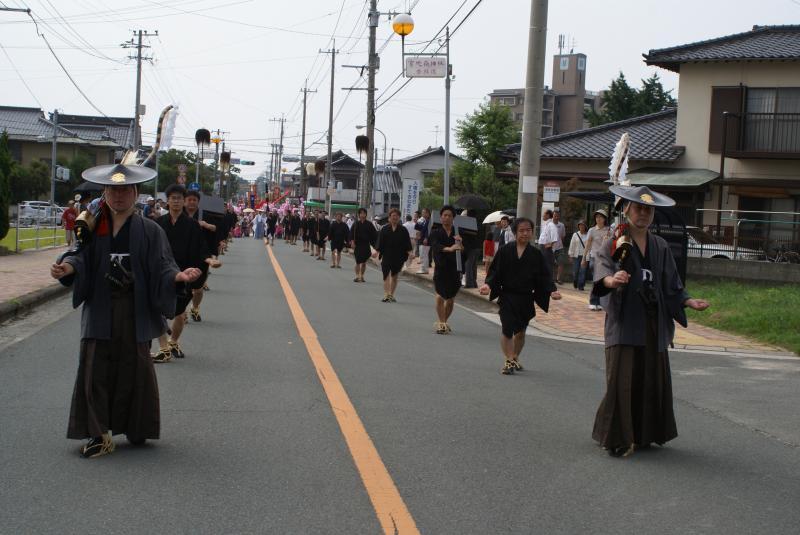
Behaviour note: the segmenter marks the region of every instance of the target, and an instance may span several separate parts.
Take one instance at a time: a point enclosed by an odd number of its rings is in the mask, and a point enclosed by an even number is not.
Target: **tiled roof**
[[[132,129],[130,125],[131,119],[112,118],[115,124],[102,124],[111,122],[103,117],[78,116],[60,115],[59,126],[59,138],[70,138],[70,142],[125,147],[129,145],[128,140]],[[51,138],[53,134],[53,123],[46,119],[43,110],[35,108],[0,106],[0,132],[7,131],[11,139],[39,141],[42,137]]]
[[[428,156],[435,155],[440,155],[443,157],[445,152],[443,146],[437,147],[430,147],[426,150],[420,153],[404,158],[400,160],[397,160],[396,165],[401,166],[412,161]],[[453,159],[463,160],[464,159],[450,152],[450,158]]]
[[[610,160],[615,146],[624,132],[630,135],[630,147],[629,160],[636,161],[674,162],[683,154],[684,148],[675,147],[677,108],[668,108],[660,112],[559,135],[542,138],[541,159]],[[515,144],[508,147],[511,152],[519,152],[521,144]]]
[[[783,25],[781,26],[756,26],[750,31],[668,48],[652,50],[643,56],[647,65],[655,65],[679,73],[681,63],[698,62],[743,61],[783,61],[800,59],[800,25]]]

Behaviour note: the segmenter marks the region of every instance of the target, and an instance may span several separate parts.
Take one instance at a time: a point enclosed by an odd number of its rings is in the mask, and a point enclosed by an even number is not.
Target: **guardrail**
[[[14,250],[18,253],[23,250],[38,250],[49,249],[67,244],[65,229],[61,225],[61,215],[22,214],[21,206],[17,206],[15,225],[12,229],[15,233],[15,245]]]

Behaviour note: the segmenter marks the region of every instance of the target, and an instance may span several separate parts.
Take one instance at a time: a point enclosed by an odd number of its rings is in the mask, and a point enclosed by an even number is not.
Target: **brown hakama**
[[[597,411],[592,437],[606,449],[626,448],[633,444],[645,446],[655,443],[661,445],[678,436],[673,408],[670,366],[667,351],[657,352],[656,318],[649,316],[646,325],[645,346],[613,345],[605,349],[607,387],[605,396]]]
[[[133,293],[111,292],[111,340],[85,338],[81,340],[80,362],[71,407],[67,437],[71,439],[98,437],[111,430],[112,434],[125,434],[134,443],[149,439],[158,439],[160,428],[159,396],[155,372],[147,343],[137,343],[136,336],[134,297]]]

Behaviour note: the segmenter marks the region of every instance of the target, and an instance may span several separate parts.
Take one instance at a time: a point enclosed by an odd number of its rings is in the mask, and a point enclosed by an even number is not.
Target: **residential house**
[[[124,151],[132,145],[134,122],[132,118],[115,118],[60,114],[58,123],[57,152],[59,157],[71,159],[81,152],[87,155],[93,165],[98,165],[112,163],[121,156]],[[13,158],[24,166],[34,161],[43,161],[50,164],[54,130],[53,123],[45,117],[44,112],[37,108],[4,106],[0,106],[0,132],[8,132],[9,146]]]
[[[431,147],[422,152],[397,161],[395,165],[399,170],[401,178],[418,179],[422,180],[423,185],[427,183],[437,172],[443,170],[444,166],[444,156],[445,152],[444,148],[440,146],[435,148]],[[459,160],[463,160],[462,158],[450,152],[450,165]]]
[[[331,196],[332,203],[339,204],[348,204],[356,207],[358,200],[358,191],[359,179],[365,165],[339,150],[331,154],[331,169],[333,185],[333,192]],[[324,174],[319,176],[313,175],[309,177],[309,185],[307,199],[311,204],[316,203],[324,204],[326,197]],[[318,158],[318,161],[325,162],[328,166],[327,154]],[[299,174],[294,181],[299,182]],[[295,184],[294,188],[299,188],[299,184]]]

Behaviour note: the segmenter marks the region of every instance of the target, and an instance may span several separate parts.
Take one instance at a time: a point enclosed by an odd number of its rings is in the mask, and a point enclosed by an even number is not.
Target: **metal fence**
[[[18,205],[12,231],[15,231],[14,249],[17,253],[24,250],[34,250],[49,249],[67,244],[66,233],[61,224],[61,213],[52,207],[42,210],[36,210],[34,214],[27,210],[23,209],[23,205]]]

